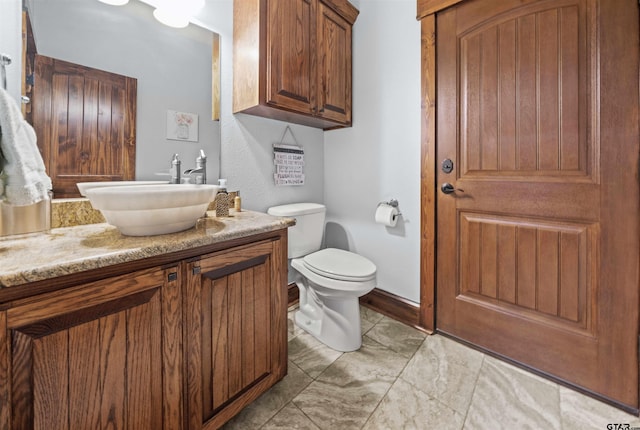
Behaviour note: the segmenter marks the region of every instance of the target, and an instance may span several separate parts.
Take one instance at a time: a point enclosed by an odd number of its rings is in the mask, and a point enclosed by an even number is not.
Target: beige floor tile
[[[363,428],[365,430],[429,430],[433,429],[450,430],[461,430],[464,420],[464,416],[451,409],[427,395],[402,379],[398,379],[390,389]]]
[[[382,381],[393,383],[407,363],[409,359],[399,355],[385,346],[378,343],[369,338],[364,337],[362,347],[358,350],[353,352],[345,353],[316,379],[336,383],[340,385],[341,378],[345,377],[351,381],[355,380],[367,382],[371,380]]]
[[[414,354],[425,338],[426,334],[404,324],[384,316],[372,329],[368,331],[366,335],[381,344],[389,348],[400,355],[410,358]]]
[[[427,337],[404,370],[400,377],[428,395],[435,398],[461,414],[465,414],[470,403],[475,383],[477,379],[484,356],[483,354],[445,337],[438,335],[433,335]]]
[[[319,427],[314,424],[306,415],[292,403],[290,403],[277,413],[266,425],[261,428],[261,430],[319,430]]]
[[[332,383],[324,381],[315,381],[294,399],[293,403],[320,428],[329,430],[340,429],[357,429],[361,428],[389,388],[390,383],[379,381],[368,381],[364,383],[360,381],[352,381],[338,386]]]
[[[392,384],[408,360],[399,356],[387,348],[365,337],[361,350],[344,354],[293,400],[294,404],[299,408],[317,425],[323,429],[360,429]]]
[[[226,424],[222,429],[229,430],[233,429],[244,430],[257,429],[269,420],[306,387],[312,382],[312,379],[307,375],[293,363],[289,360],[288,367],[288,374],[279,382],[273,387],[248,406],[238,415]]]
[[[629,428],[635,427],[640,428],[640,418],[613,407],[575,391],[560,386],[560,409],[561,413],[563,430],[571,430],[608,429],[607,425],[616,423],[621,424],[629,424]]]
[[[288,343],[289,353],[289,359],[295,363],[308,375],[312,378],[316,378],[328,367],[340,357],[343,353],[335,350],[327,346],[308,333],[304,332],[295,337]]]
[[[359,306],[360,318],[361,330],[361,334],[364,335],[372,328],[373,328],[378,321],[384,316],[361,305]]]
[[[374,325],[378,322],[384,317],[383,315],[364,306],[360,306],[360,312],[361,320],[369,322],[373,324]]]
[[[370,321],[363,318],[361,318],[361,334],[364,335],[370,331],[375,325],[375,323]]]
[[[526,429],[561,429],[558,385],[490,357],[485,357],[463,428],[473,430]]]
[[[629,428],[640,427],[640,419],[636,417],[474,350],[441,335],[427,336],[365,307],[360,307],[364,345],[360,350],[348,353],[335,352],[294,324],[292,318],[297,306],[289,309],[289,375],[234,418],[224,429],[261,430],[291,429],[314,430],[322,429],[341,430],[403,430],[458,429],[481,430],[519,429],[572,430],[606,429],[608,424],[616,423],[629,424]]]

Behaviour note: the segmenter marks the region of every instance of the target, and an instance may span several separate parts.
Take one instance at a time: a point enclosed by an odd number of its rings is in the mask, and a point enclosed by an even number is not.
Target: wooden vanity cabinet
[[[180,267],[176,265],[165,269],[156,268],[94,282],[17,301],[10,308],[0,312],[0,428],[21,429],[67,429],[71,430],[109,428],[138,430],[181,429],[184,413],[182,398],[182,311],[179,285]]]
[[[109,428],[137,430],[212,429],[219,427],[287,374],[287,233],[285,229],[194,250],[180,251],[175,258],[164,256],[124,265],[122,269],[106,268],[109,277],[99,279],[100,273],[90,272],[93,282],[71,281],[66,288],[63,281],[53,280],[60,288],[43,294],[41,288],[51,288],[44,282],[24,286],[20,297],[3,301],[0,293],[0,429],[64,429],[75,430]]]
[[[187,367],[188,419],[190,429],[214,429],[218,428],[270,387],[287,374],[286,285],[286,238],[278,240],[267,240],[259,243],[207,255],[188,262],[185,269],[186,283],[184,302],[187,310],[185,322],[186,332],[185,342]]]
[[[351,126],[352,73],[352,27],[359,12],[346,0],[292,0],[284,2],[275,0],[234,0],[234,113],[241,112],[325,129]]]

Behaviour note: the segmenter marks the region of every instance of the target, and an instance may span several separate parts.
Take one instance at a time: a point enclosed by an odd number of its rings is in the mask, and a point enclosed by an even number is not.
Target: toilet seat
[[[326,248],[308,255],[303,258],[303,263],[306,268],[318,275],[328,278],[338,280],[356,282],[361,282],[373,279],[376,275],[376,267],[371,261],[364,257],[348,251],[332,248]]]

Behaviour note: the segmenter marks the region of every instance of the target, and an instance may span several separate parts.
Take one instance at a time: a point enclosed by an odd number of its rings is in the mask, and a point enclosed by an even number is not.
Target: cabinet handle
[[[192,274],[195,275],[200,274],[201,272],[201,268],[200,266],[196,266],[192,268]]]
[[[172,272],[168,274],[167,278],[169,282],[177,280],[178,277],[177,272]]]

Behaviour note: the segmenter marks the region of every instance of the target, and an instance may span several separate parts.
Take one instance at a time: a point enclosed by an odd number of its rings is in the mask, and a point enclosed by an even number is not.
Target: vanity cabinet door
[[[183,428],[184,410],[182,399],[182,316],[178,266],[165,269],[152,269],[100,281],[22,300],[0,314],[0,428],[23,429],[89,429],[112,428],[137,430],[178,429]]]
[[[276,240],[270,240],[209,255],[188,263],[186,269],[187,284],[185,289],[186,319],[186,338],[188,377],[188,417],[190,429],[214,429],[219,427],[279,380],[285,376],[287,367],[286,296],[286,237]]]

